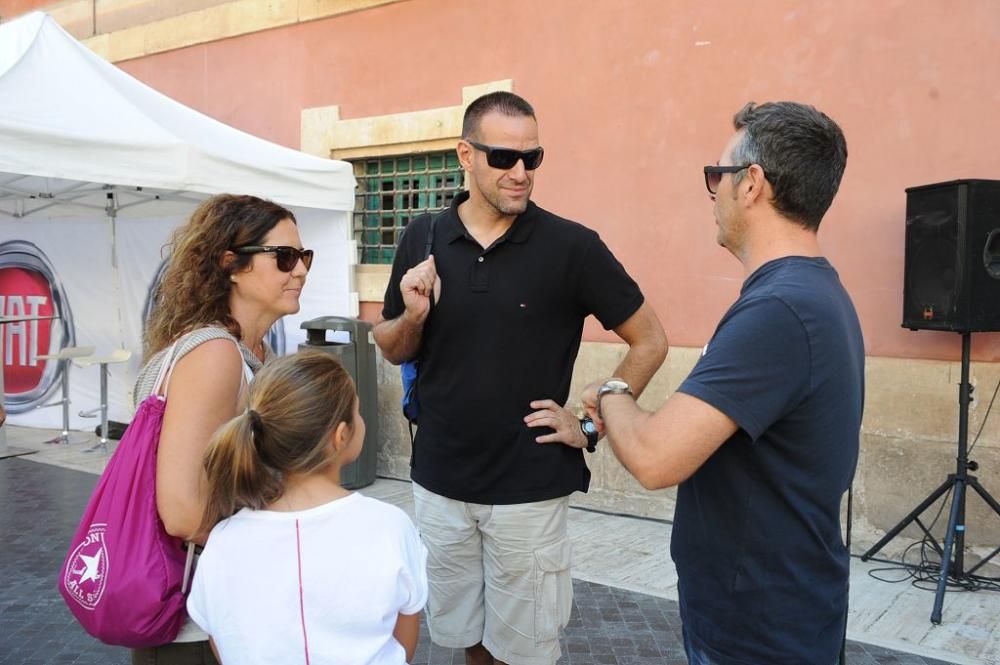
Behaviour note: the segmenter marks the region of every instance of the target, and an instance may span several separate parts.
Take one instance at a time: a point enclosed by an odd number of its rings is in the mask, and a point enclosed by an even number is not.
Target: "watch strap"
[[[587,440],[586,451],[592,453],[596,451],[596,447],[600,436],[590,417],[585,417],[580,419],[580,424],[581,430]]]

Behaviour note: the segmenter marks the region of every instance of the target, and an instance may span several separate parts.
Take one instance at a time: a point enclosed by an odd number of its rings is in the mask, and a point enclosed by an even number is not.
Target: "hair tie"
[[[252,408],[246,408],[243,416],[248,416],[251,422],[251,426],[255,433],[262,430],[263,424],[260,414]]]
[[[269,459],[264,449],[262,448],[260,438],[257,436],[262,433],[263,427],[263,422],[259,413],[253,409],[248,407],[245,410],[243,415],[249,418],[251,428],[249,441],[257,456],[260,462],[269,467],[271,466]]]

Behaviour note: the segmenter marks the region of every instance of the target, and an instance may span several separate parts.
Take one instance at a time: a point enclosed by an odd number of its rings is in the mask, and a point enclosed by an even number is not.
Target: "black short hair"
[[[533,107],[521,97],[513,93],[504,91],[496,91],[481,96],[469,104],[465,112],[463,120],[462,137],[466,139],[474,138],[478,131],[481,120],[485,115],[491,112],[497,112],[510,117],[522,117],[526,116],[535,119],[535,113]]]
[[[763,168],[774,194],[773,205],[779,213],[815,232],[836,195],[846,166],[847,154],[846,140],[841,129],[831,118],[809,105],[785,101],[760,104],[748,103],[734,117],[734,128],[745,131],[745,135],[733,150],[732,159],[734,165],[757,164]],[[736,183],[743,177],[743,172],[735,175]]]

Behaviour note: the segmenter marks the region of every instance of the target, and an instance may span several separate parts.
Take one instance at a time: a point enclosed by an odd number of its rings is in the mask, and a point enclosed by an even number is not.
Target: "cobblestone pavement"
[[[84,633],[66,608],[56,588],[56,578],[70,538],[97,477],[87,473],[31,462],[29,457],[0,459],[0,530],[3,546],[0,550],[0,665],[65,664],[87,665],[124,664],[130,662],[126,650],[101,644]],[[686,661],[680,641],[680,621],[676,602],[578,580],[574,582],[575,606],[563,639],[562,665],[684,665]],[[948,665],[944,662],[858,643],[848,643],[847,660],[848,665]],[[425,627],[412,665],[445,665],[464,662],[461,651],[441,648],[430,643]]]

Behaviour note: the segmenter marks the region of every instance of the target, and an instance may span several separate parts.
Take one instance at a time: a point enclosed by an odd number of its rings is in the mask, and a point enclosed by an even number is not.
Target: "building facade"
[[[0,0],[0,20],[43,8],[90,48],[163,93],[237,128],[310,153],[354,162],[359,186],[355,215],[357,312],[330,312],[377,320],[395,241],[411,215],[445,206],[462,180],[451,151],[459,135],[464,104],[489,89],[514,90],[535,105],[547,159],[537,175],[534,197],[538,204],[596,229],[639,283],[664,324],[673,349],[641,401],[649,408],[658,406],[685,376],[743,282],[740,265],[716,244],[711,204],[703,185],[701,166],[715,163],[732,129],[731,117],[745,102],[789,99],[813,104],[836,119],[846,132],[850,157],[840,193],[820,229],[820,241],[855,301],[866,337],[868,387],[861,455],[854,491],[854,529],[862,542],[895,523],[955,469],[960,335],[902,329],[906,187],[964,178],[1000,179],[993,138],[999,135],[1000,6],[994,0],[807,3],[796,0],[762,0],[756,3],[634,0],[513,0],[501,4],[478,0],[83,0]],[[974,334],[969,440],[982,484],[1000,494],[1000,414],[986,415],[1000,377],[1000,334]],[[594,489],[576,503],[616,511],[670,518],[673,491],[645,493],[604,449],[590,458]],[[398,372],[380,360],[381,474],[407,477],[409,444],[398,406]],[[614,336],[589,321],[576,370],[573,393],[591,378],[607,375],[625,351]],[[1000,541],[1000,521],[974,495],[968,499],[968,539],[983,545]]]

